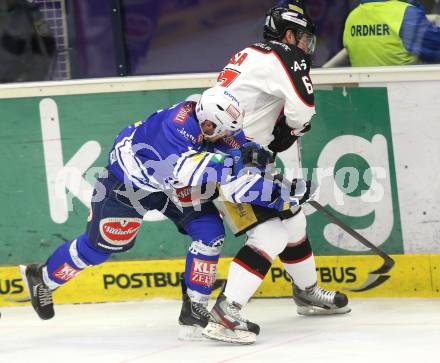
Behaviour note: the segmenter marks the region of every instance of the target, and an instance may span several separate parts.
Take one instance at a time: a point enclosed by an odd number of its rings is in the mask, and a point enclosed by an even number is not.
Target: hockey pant
[[[205,203],[198,212],[192,208],[179,209],[164,192],[146,192],[127,187],[105,168],[95,184],[86,231],[75,239],[67,242],[58,247],[48,259],[43,272],[45,283],[52,289],[59,287],[76,276],[87,267],[101,264],[107,260],[112,254],[126,251],[133,247],[138,232],[141,226],[143,215],[149,210],[159,210],[174,223],[180,232],[191,236],[193,241],[197,241],[218,246],[218,241],[223,242],[224,233],[222,221],[215,207],[210,203]],[[215,232],[216,238],[211,232],[207,238],[202,231],[205,222],[210,224]],[[148,243],[155,243],[155,241],[148,241]]]

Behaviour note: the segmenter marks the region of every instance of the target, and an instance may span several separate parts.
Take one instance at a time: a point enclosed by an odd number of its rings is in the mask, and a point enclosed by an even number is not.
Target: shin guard
[[[198,241],[194,241],[191,245],[186,260],[185,279],[187,286],[187,293],[191,300],[200,303],[207,303],[211,294],[216,277],[217,271],[217,266],[220,253],[220,248],[207,246]]]
[[[248,246],[244,246],[237,254],[230,266],[227,283],[225,289],[224,295],[229,299],[242,305],[246,304],[256,291],[269,270],[271,266],[271,262]]]
[[[303,242],[297,245],[291,246],[288,245],[285,249],[279,256],[283,266],[290,276],[296,285],[303,289],[316,283],[317,279],[316,266],[311,246],[309,240],[306,238]]]
[[[107,260],[111,254],[106,252],[100,251],[90,246],[86,234],[84,234],[74,240],[67,242],[60,246],[49,258],[43,271],[43,278],[47,286],[53,289],[67,282],[79,274],[84,269],[88,266],[101,264]]]

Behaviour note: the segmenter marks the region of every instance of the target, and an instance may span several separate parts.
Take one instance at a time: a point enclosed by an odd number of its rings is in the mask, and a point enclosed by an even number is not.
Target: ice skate
[[[297,313],[300,315],[323,315],[342,314],[350,312],[351,310],[348,306],[348,299],[346,295],[337,291],[326,290],[319,287],[316,283],[302,291],[297,285],[293,284],[293,298],[297,306]]]
[[[29,294],[33,308],[41,319],[46,320],[53,318],[55,314],[54,312],[52,296],[52,292],[46,285],[43,280],[42,273],[42,265],[30,264],[32,265],[20,265],[20,271],[24,282]]]
[[[182,275],[180,282],[182,291],[182,307],[179,319],[179,330],[178,339],[187,341],[196,340],[202,340],[206,339],[202,336],[202,332],[211,318],[211,316],[207,308],[207,303],[195,302],[191,300],[187,292],[187,287],[184,279]]]
[[[256,340],[256,336],[260,333],[260,328],[257,324],[250,322],[241,316],[240,311],[242,307],[240,304],[228,300],[225,295],[221,294],[218,298],[215,305],[211,311],[212,320],[211,320],[203,331],[203,335],[209,339],[239,344],[253,344]]]
[[[187,294],[183,294],[183,302],[181,312],[179,318],[179,332],[178,339],[183,340],[204,340],[204,337],[202,335],[203,330],[207,325],[211,317],[206,305],[199,303],[191,301]]]

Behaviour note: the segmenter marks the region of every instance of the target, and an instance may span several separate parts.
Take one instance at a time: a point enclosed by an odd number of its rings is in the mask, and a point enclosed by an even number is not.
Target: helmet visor
[[[302,49],[306,54],[313,55],[314,51],[315,51],[316,41],[316,37],[314,34],[307,32],[301,32],[299,35],[298,47]]]

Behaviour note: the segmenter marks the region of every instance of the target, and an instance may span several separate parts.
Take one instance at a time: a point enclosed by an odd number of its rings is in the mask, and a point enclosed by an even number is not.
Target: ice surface
[[[244,362],[353,363],[410,362],[417,363],[440,362],[440,299],[352,299],[351,304],[353,311],[346,315],[318,317],[299,317],[291,299],[254,299],[246,306],[244,311],[248,318],[261,325],[261,332],[256,344],[248,346],[238,346],[210,341],[192,342],[183,342],[176,339],[178,329],[177,320],[180,310],[180,300],[160,300],[137,302],[56,306],[56,317],[49,321],[40,321],[30,306],[7,308],[1,308],[2,316],[0,323],[0,363],[53,363],[91,363],[188,362],[195,363]]]

